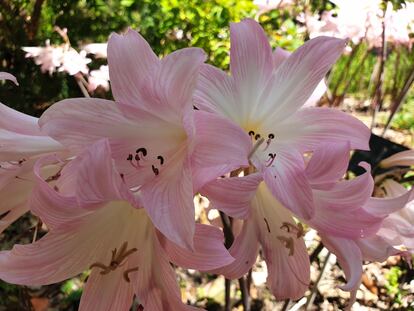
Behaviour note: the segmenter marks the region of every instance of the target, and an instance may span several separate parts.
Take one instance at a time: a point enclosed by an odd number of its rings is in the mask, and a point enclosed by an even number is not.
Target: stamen
[[[147,151],[146,148],[140,147],[142,148],[138,148],[136,151],[137,154],[142,153],[143,156],[145,157],[147,155]]]
[[[137,251],[137,248],[133,248],[127,251],[128,243],[129,242],[124,242],[118,252],[116,247],[112,252],[111,259],[109,265],[107,266],[99,262],[93,263],[89,268],[91,269],[95,267],[103,269],[100,273],[101,275],[105,275],[112,271],[116,270],[119,267],[123,266],[125,263],[125,259],[133,253]],[[125,271],[125,272],[129,272],[125,275],[127,276],[131,269]],[[135,269],[137,268],[132,268]]]
[[[152,170],[155,176],[158,176],[159,174],[159,169],[157,168],[153,165],[152,166]]]
[[[24,159],[26,158],[21,158],[23,159],[19,160],[19,165],[28,160]]]
[[[250,136],[254,136],[255,134],[255,132],[251,130],[251,131],[248,132],[249,137]]]
[[[268,232],[271,233],[269,224],[266,218],[264,218],[264,221],[266,225]]]
[[[276,136],[272,133],[271,132],[268,136],[269,139],[274,139],[275,137]]]
[[[129,274],[130,273],[140,270],[138,269],[140,268],[136,267],[134,268],[129,269],[125,271],[124,270],[123,276],[124,280],[129,283],[130,283]]]
[[[261,138],[261,135],[260,134],[256,134],[254,137],[256,141],[257,140]]]
[[[133,155],[131,154],[129,154],[127,158],[127,161],[132,161],[133,159]]]
[[[61,171],[58,171],[55,175],[49,176],[48,179],[47,177],[45,181],[48,183],[53,182],[51,181],[56,181],[61,175]]]
[[[277,238],[282,242],[287,249],[289,249],[289,256],[293,256],[294,252],[294,241],[292,237],[290,237],[278,236]]]
[[[267,161],[270,163],[266,164],[266,167],[268,167],[272,165],[276,157],[276,153],[269,153],[268,155],[270,159]]]
[[[302,224],[300,223],[297,224],[297,225],[286,222],[283,222],[281,227],[279,228],[285,230],[289,233],[291,233],[291,228],[292,230],[292,231],[296,232],[296,236],[298,239],[303,236],[304,236],[305,232],[305,230]]]
[[[163,165],[164,163],[164,158],[163,157],[159,155],[158,157],[157,155],[157,159],[160,160],[160,165]]]
[[[258,140],[253,147],[248,156],[248,160],[252,159],[251,158],[260,146],[264,141],[264,138],[262,138]]]

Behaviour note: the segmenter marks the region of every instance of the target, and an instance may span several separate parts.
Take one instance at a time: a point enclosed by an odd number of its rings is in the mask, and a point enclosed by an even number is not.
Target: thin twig
[[[318,285],[322,278],[325,272],[328,265],[329,259],[331,254],[329,251],[328,254],[327,254],[323,265],[321,269],[321,271],[311,291],[311,293],[308,297],[305,307],[305,311],[309,309],[309,308],[313,303],[316,296],[317,288],[318,290]]]
[[[323,243],[321,242],[319,242],[319,243],[315,249],[311,254],[309,257],[310,263],[314,262],[324,247]]]
[[[223,231],[225,239],[225,245],[228,250],[234,242],[234,236],[232,230],[232,221],[230,217],[224,213],[220,211],[220,215],[223,225]],[[250,311],[249,289],[246,280],[243,275],[242,277],[238,279],[241,292],[243,307],[245,311]],[[231,280],[225,279],[225,310],[231,310],[230,296],[230,292]]]
[[[291,302],[291,299],[286,299],[284,302],[284,303],[280,311],[284,311],[288,310],[288,308]]]
[[[76,75],[74,76],[77,83],[80,89],[84,96],[85,97],[89,98],[90,96],[87,90],[83,84],[81,79],[80,79],[78,75]]]
[[[373,110],[371,124],[371,131],[375,127],[376,123],[376,118],[377,114],[381,108],[382,104],[382,89],[384,78],[385,68],[385,64],[387,53],[387,44],[385,36],[386,28],[385,19],[386,15],[386,11],[385,9],[383,14],[382,29],[382,39],[381,54],[379,58],[379,70],[374,88],[374,93],[371,104]]]

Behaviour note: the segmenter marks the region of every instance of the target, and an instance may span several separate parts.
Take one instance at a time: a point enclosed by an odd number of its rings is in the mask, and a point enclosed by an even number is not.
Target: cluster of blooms
[[[63,44],[54,46],[50,44],[50,40],[46,40],[46,47],[23,47],[27,58],[33,58],[36,64],[41,66],[41,72],[47,72],[51,75],[55,72],[65,72],[73,76],[78,75],[76,76],[82,75],[87,77],[87,81],[83,80],[89,92],[93,92],[99,87],[101,87],[108,92],[109,88],[109,73],[108,66],[104,65],[100,66],[100,68],[95,70],[89,70],[88,65],[92,60],[86,56],[89,54],[93,54],[96,58],[106,58],[106,43],[93,43],[85,45],[80,52],[77,52],[70,44],[67,34],[67,29],[63,29],[57,28],[57,30],[62,36],[65,42]]]
[[[257,16],[258,15],[259,16],[273,10],[282,9],[295,4],[295,1],[291,0],[253,0],[253,4],[257,6],[258,10]]]
[[[396,45],[403,45],[411,47],[412,43],[410,36],[414,30],[414,3],[408,2],[400,9],[394,10],[391,2],[388,3],[385,14],[381,8],[381,0],[375,0],[364,1],[354,0],[334,0],[332,1],[337,7],[337,12],[331,11],[326,11],[321,14],[312,15],[304,14],[300,16],[299,20],[305,24],[309,33],[311,38],[323,35],[333,36],[339,38],[347,38],[357,45],[362,41],[366,41],[370,47],[380,47],[382,43],[383,21],[385,24],[385,33],[386,41]]]
[[[182,267],[222,274],[228,278],[238,278],[252,268],[261,247],[268,269],[267,284],[277,299],[296,299],[302,296],[310,283],[310,264],[303,236],[308,225],[318,231],[326,247],[335,254],[344,270],[348,282],[340,288],[351,291],[351,306],[361,280],[363,260],[383,260],[391,255],[408,253],[395,247],[397,239],[387,240],[379,232],[385,220],[394,221],[387,215],[399,212],[409,200],[411,193],[406,191],[388,198],[371,198],[374,185],[369,165],[361,163],[367,172],[351,180],[344,180],[351,149],[368,149],[369,129],[358,120],[342,112],[327,108],[302,108],[345,47],[345,40],[328,37],[316,37],[289,55],[279,48],[272,51],[262,27],[252,19],[231,25],[230,75],[204,62],[206,58],[201,48],[187,48],[171,53],[160,60],[137,32],[129,29],[124,35],[112,34],[109,40],[107,54],[114,101],[92,98],[67,99],[53,105],[38,119],[24,115],[2,105],[0,123],[1,196],[0,231],[28,210],[39,217],[49,230],[45,236],[29,245],[16,245],[10,250],[0,252],[0,279],[16,284],[43,285],[61,281],[91,269],[81,300],[80,310],[129,310],[135,294],[146,310],[193,310],[198,309],[182,303],[171,262]],[[197,192],[209,198],[213,207],[244,222],[229,251],[224,247],[222,230],[212,225],[196,223],[193,198]],[[14,79],[4,72],[0,78]]]

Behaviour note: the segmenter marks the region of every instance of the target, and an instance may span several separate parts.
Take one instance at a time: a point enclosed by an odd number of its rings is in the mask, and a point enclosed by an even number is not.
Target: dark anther
[[[140,158],[138,154],[135,155],[135,160],[138,161],[140,160]]]
[[[20,165],[27,160],[24,158],[22,158],[22,159],[18,161],[19,166]]]
[[[267,229],[268,232],[271,233],[269,224],[266,218],[264,218],[264,221],[266,225]]]
[[[160,164],[163,165],[164,163],[164,158],[161,156],[157,156],[157,159],[160,160]]]
[[[249,137],[250,136],[254,136],[255,134],[255,132],[251,130],[251,131],[248,132]]]
[[[159,169],[157,168],[153,165],[152,166],[152,170],[155,175],[155,176],[159,175]]]
[[[276,153],[269,153],[268,155],[270,159],[268,160],[269,162],[266,166],[268,167],[272,165],[276,157]]]
[[[121,173],[119,174],[122,180],[125,181],[124,178],[125,177],[123,173]]]
[[[127,161],[132,161],[133,157],[132,153],[131,155],[130,153],[127,158]]]
[[[274,139],[275,137],[276,136],[272,133],[271,132],[268,136],[269,139]]]
[[[146,148],[141,147],[143,148],[138,148],[136,151],[137,154],[142,153],[143,156],[145,157],[147,155],[147,151]]]
[[[260,139],[261,135],[259,134],[257,134],[254,136],[255,140],[256,140]]]

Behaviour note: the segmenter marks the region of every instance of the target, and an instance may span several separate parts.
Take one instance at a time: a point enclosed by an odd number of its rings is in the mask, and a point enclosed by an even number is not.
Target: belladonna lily
[[[63,160],[59,177],[52,179],[47,175],[41,174],[42,166],[57,162],[53,155],[41,159],[36,163],[35,170],[37,185],[33,192],[30,203],[32,211],[40,217],[49,228],[49,233],[31,245],[17,245],[10,251],[0,251],[0,278],[11,283],[31,285],[42,285],[58,282],[74,276],[86,270],[91,269],[80,303],[80,310],[129,310],[135,295],[146,310],[156,311],[177,310],[194,310],[198,309],[183,304],[170,261],[186,268],[209,270],[228,264],[234,260],[223,246],[223,235],[219,229],[210,226],[197,224],[195,228],[194,243],[194,253],[186,250],[169,241],[153,225],[145,209],[137,209],[124,200],[104,200],[98,205],[98,198],[105,198],[110,193],[115,193],[122,179],[114,172],[109,143],[105,140],[100,140],[67,165]],[[95,197],[94,208],[80,208],[82,199],[81,191],[90,193],[89,199]],[[89,183],[84,183],[84,178],[87,174]]]
[[[327,37],[318,37],[307,42],[281,62],[278,50],[273,54],[263,29],[253,20],[247,19],[239,23],[231,24],[230,75],[212,66],[206,65],[202,66],[195,96],[196,108],[225,117],[237,124],[250,135],[253,146],[250,156],[255,168],[261,173],[270,192],[285,206],[291,211],[304,218],[308,219],[312,217],[315,211],[311,188],[305,174],[305,165],[302,153],[312,151],[322,142],[351,141],[351,148],[368,149],[369,130],[358,120],[339,111],[325,108],[301,108],[344,49],[346,41]]]
[[[63,153],[63,146],[54,140],[40,132],[37,122],[38,119],[24,114],[14,110],[0,103],[0,197],[2,198],[0,206],[0,233],[19,217],[29,210],[28,209],[26,202],[34,183],[32,177],[32,171],[35,159],[42,155],[55,152]],[[0,80],[6,79],[12,81],[18,86],[16,78],[11,74],[4,72],[0,72]]]
[[[249,136],[224,118],[204,112],[193,110],[192,96],[200,65],[204,62],[205,54],[201,49],[191,48],[180,50],[166,56],[162,60],[158,59],[144,39],[134,31],[130,30],[124,35],[113,34],[108,41],[108,61],[111,84],[115,102],[101,99],[70,99],[57,103],[47,110],[40,119],[40,125],[43,132],[49,135],[70,149],[79,150],[102,138],[108,138],[116,168],[132,194],[140,193],[143,205],[156,228],[172,241],[190,250],[193,246],[193,236],[195,231],[193,197],[197,189],[206,182],[247,163],[247,155],[249,151]]]
[[[246,273],[255,262],[261,245],[268,268],[268,285],[277,299],[296,299],[302,296],[309,284],[309,260],[303,239],[304,223],[318,230],[326,246],[338,256],[348,280],[347,284],[340,288],[354,292],[358,288],[362,272],[362,258],[376,260],[400,253],[398,250],[388,247],[381,249],[385,242],[376,235],[383,221],[391,212],[402,208],[408,199],[407,195],[385,200],[371,197],[373,181],[367,164],[361,164],[367,169],[366,173],[352,180],[340,180],[347,168],[349,157],[349,143],[325,144],[316,149],[306,167],[305,173],[310,183],[315,204],[315,216],[308,220],[294,214],[274,198],[260,173],[256,173],[242,177],[223,178],[211,182],[202,188],[202,193],[208,196],[213,206],[234,217],[244,219],[243,228],[230,249],[231,255],[236,258],[235,262],[223,268],[215,270],[229,278],[237,278]]]

